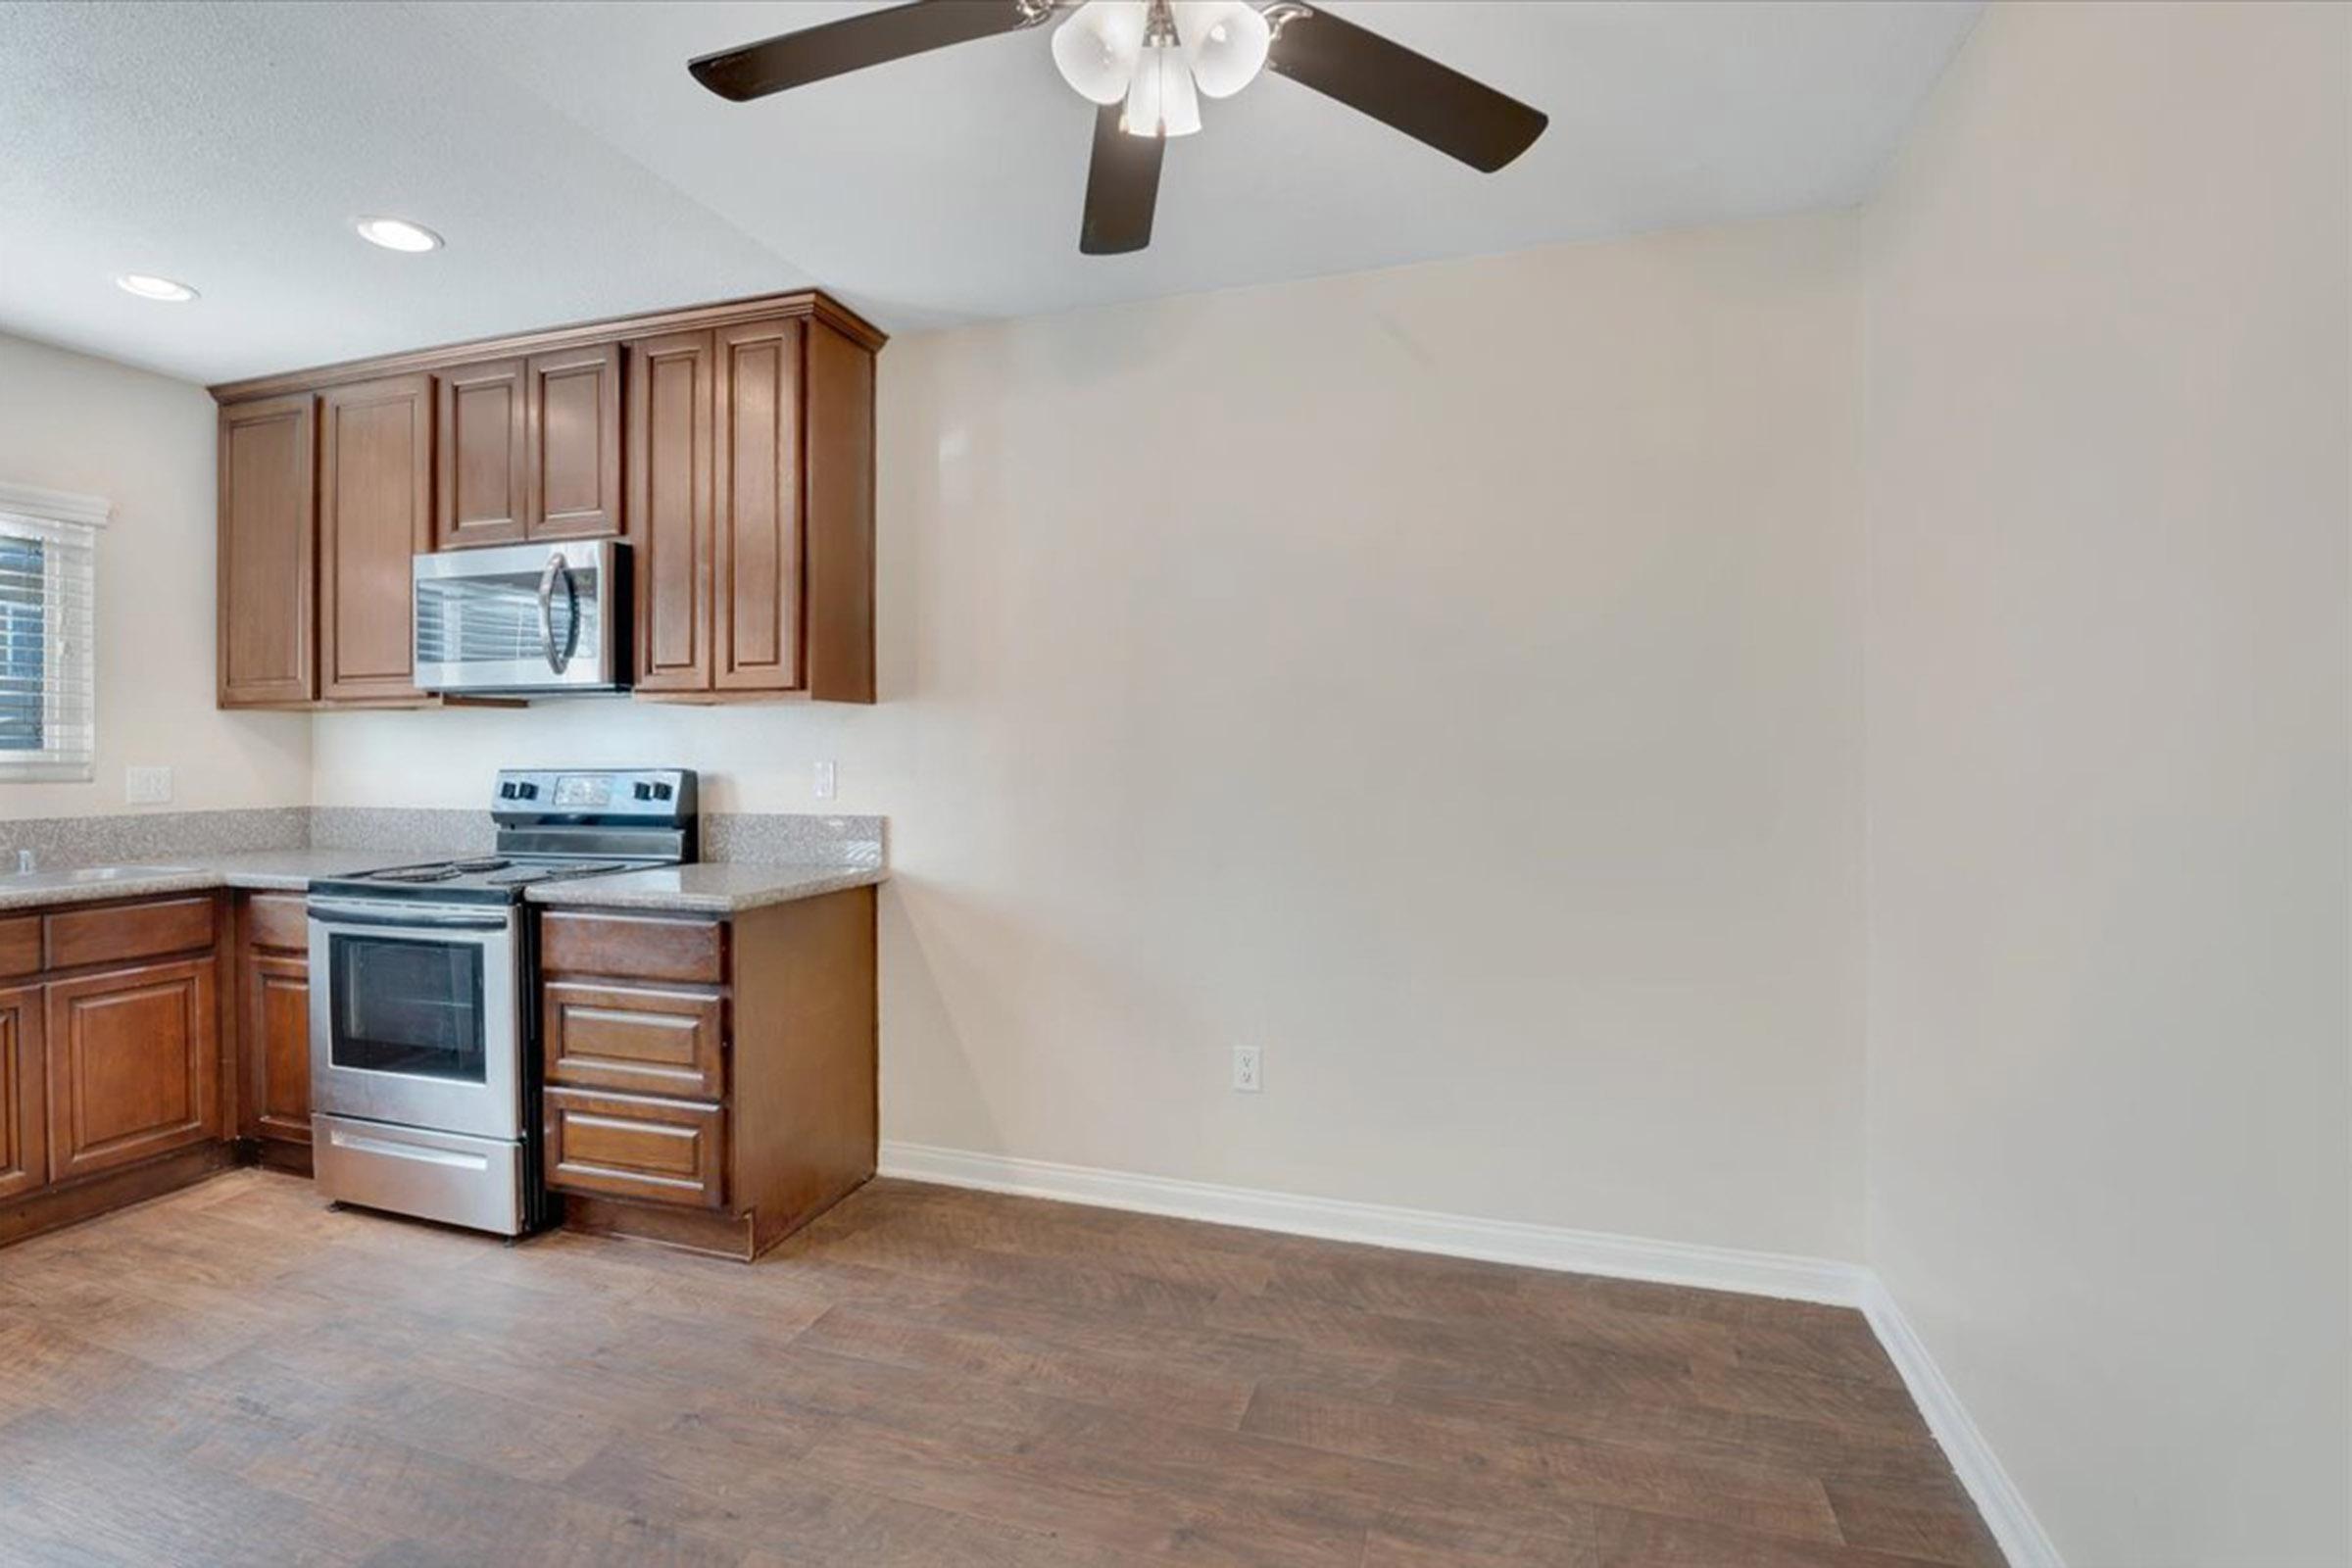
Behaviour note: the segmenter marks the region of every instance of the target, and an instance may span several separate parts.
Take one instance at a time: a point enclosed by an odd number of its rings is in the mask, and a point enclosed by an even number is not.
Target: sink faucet
[[[29,874],[37,869],[37,858],[34,850],[26,847],[17,851],[17,869],[20,874]]]

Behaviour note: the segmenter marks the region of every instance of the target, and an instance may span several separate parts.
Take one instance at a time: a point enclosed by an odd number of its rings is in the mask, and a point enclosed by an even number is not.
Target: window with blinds
[[[87,523],[0,509],[0,780],[89,780],[93,775],[94,728],[94,528]]]

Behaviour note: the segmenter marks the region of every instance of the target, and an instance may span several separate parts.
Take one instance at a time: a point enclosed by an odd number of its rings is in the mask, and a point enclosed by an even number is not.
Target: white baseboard
[[[1859,1305],[1866,1272],[1858,1265],[1802,1256],[1643,1239],[1198,1182],[887,1141],[880,1150],[880,1172],[888,1176],[1370,1245],[1543,1268],[1846,1305]]]
[[[1897,1369],[1926,1421],[2012,1568],[2064,1568],[2061,1555],[1882,1280],[1873,1272],[1865,1280],[1861,1305],[1872,1329]]]
[[[1882,1282],[1865,1266],[1826,1259],[1639,1238],[1257,1190],[899,1142],[881,1146],[879,1167],[886,1176],[1363,1244],[1527,1266],[1860,1307],[2013,1568],[2064,1568],[2055,1547]]]

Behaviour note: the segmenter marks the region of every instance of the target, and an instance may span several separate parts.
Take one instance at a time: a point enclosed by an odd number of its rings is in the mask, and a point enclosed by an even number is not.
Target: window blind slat
[[[89,525],[0,510],[0,780],[90,778],[94,756],[94,680],[95,570],[94,532]]]

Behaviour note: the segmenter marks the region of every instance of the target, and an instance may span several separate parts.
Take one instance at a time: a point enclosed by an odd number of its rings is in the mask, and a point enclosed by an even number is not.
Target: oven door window
[[[330,938],[331,1063],[338,1068],[387,1072],[478,1084],[486,1081],[483,948],[477,944],[337,933]]]

